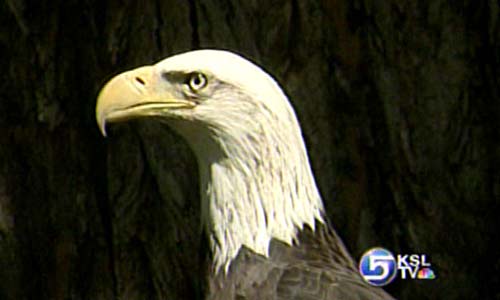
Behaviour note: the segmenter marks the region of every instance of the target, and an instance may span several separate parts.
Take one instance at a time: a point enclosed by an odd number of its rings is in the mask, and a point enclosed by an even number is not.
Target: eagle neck
[[[256,253],[267,257],[269,253],[269,244],[274,238],[292,246],[298,232],[306,225],[314,229],[316,219],[322,223],[323,206],[310,166],[298,125],[295,127],[266,131],[278,134],[269,136],[264,134],[254,135],[239,135],[237,139],[217,140],[217,156],[211,154],[210,148],[206,148],[203,152],[199,153],[202,196],[202,213],[213,256],[213,266],[216,273],[221,269],[228,271],[231,262],[237,255],[243,245]]]

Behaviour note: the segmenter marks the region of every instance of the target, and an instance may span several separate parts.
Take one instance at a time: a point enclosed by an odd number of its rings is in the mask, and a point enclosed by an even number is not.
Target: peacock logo
[[[429,268],[423,268],[421,269],[420,269],[417,275],[417,278],[420,279],[435,279],[435,275],[433,270]]]

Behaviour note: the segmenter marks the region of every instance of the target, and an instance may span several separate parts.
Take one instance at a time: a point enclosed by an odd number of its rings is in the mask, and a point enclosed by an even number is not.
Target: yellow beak
[[[124,121],[140,117],[157,116],[164,112],[174,108],[191,108],[195,106],[194,102],[183,99],[176,99],[168,89],[169,85],[161,84],[163,79],[155,70],[154,66],[145,66],[119,74],[107,82],[99,94],[96,106],[96,117],[99,128],[103,135],[106,136],[106,123]]]

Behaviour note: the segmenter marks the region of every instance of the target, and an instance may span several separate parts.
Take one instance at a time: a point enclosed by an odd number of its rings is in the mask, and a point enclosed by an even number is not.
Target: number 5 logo
[[[366,252],[362,257],[359,264],[359,271],[364,280],[370,284],[376,286],[383,286],[389,284],[394,278],[397,272],[396,261],[392,253],[386,249],[382,248],[372,248]]]

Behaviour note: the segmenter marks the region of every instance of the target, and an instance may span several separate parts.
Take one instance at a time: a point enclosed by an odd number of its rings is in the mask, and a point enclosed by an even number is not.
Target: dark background
[[[127,69],[155,62],[173,54],[199,48],[220,48],[232,50],[254,60],[278,80],[294,104],[303,129],[313,168],[331,220],[356,259],[371,246],[383,246],[396,253],[426,253],[438,278],[432,281],[394,281],[386,289],[399,299],[500,299],[500,260],[497,246],[500,190],[499,78],[500,56],[500,8],[497,1],[377,1],[373,0],[217,1],[23,1],[7,0],[0,3],[0,299],[190,299],[201,296],[203,286],[196,163],[187,146],[166,128],[149,120],[111,127],[110,138],[100,136],[93,116],[97,93],[107,79]]]

